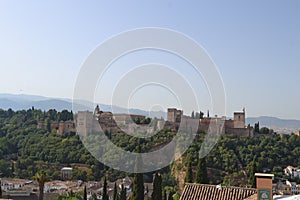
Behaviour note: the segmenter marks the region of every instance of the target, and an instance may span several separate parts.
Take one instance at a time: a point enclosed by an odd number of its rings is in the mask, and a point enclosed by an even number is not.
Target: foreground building
[[[198,184],[190,183],[186,184],[179,200],[273,200],[272,187],[272,181],[275,175],[271,174],[256,173],[256,188],[229,187],[228,186],[214,185]]]
[[[193,184],[186,184],[184,188],[183,192],[180,198],[180,200],[256,200],[257,198],[257,190],[252,188],[229,187],[223,187],[219,185],[215,185]]]

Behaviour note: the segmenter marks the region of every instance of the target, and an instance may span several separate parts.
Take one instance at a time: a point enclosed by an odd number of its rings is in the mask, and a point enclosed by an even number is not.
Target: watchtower
[[[244,107],[243,112],[234,112],[234,128],[245,128],[245,109]]]
[[[168,108],[168,110],[167,121],[175,123],[179,123],[181,122],[181,118],[183,114],[184,113],[180,110],[175,109],[177,108]]]

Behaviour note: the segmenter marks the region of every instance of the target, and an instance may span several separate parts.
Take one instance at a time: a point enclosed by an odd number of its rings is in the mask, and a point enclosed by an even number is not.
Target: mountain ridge
[[[77,110],[87,110],[92,111],[96,104],[83,100],[77,100],[73,102],[71,99],[67,99],[46,97],[36,95],[32,95],[33,99],[30,99],[31,95],[20,94],[0,94],[0,108],[1,108],[6,110],[10,108],[14,110],[18,110],[29,109],[33,107],[43,110],[55,109],[59,111],[65,109],[69,110],[73,110],[73,106]],[[134,108],[130,108],[128,109],[118,106],[99,103],[100,109],[104,111],[109,111],[115,113],[125,113],[145,115],[145,116],[161,118],[161,117],[166,118],[166,113],[163,111],[152,111],[148,112],[140,109]]]
[[[72,110],[72,106],[76,107],[76,110],[88,110],[93,111],[95,104],[91,102],[83,100],[79,100],[74,102],[74,106],[71,99],[61,98],[54,98],[35,95],[19,94],[0,94],[0,108],[4,109],[6,110],[10,108],[14,110],[19,110],[28,109],[33,106],[37,109],[45,110],[54,109],[60,111],[64,109]],[[261,127],[265,126],[266,127],[274,129],[276,131],[287,133],[289,133],[296,130],[300,130],[300,120],[292,119],[282,119],[277,117],[265,116],[260,116],[258,117],[248,117],[246,120],[246,124],[254,125],[255,123],[259,122]],[[127,109],[119,106],[103,104],[99,103],[100,109],[104,111],[109,111],[115,113],[122,113],[139,114],[151,117],[163,118],[166,119],[167,114],[163,111],[152,111],[148,112],[140,109],[134,108]]]

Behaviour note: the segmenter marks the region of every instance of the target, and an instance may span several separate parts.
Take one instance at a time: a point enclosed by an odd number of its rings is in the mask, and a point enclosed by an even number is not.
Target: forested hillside
[[[52,179],[60,179],[60,168],[64,166],[73,166],[75,170],[73,174],[73,179],[92,180],[100,180],[104,174],[108,174],[111,181],[127,174],[108,168],[92,157],[90,153],[86,150],[78,136],[73,133],[68,133],[61,135],[49,131],[47,127],[42,129],[37,129],[37,122],[42,121],[49,123],[54,120],[58,121],[63,120],[68,120],[73,118],[73,114],[65,110],[61,112],[53,110],[46,111],[36,110],[33,108],[26,111],[0,110],[0,165],[1,177],[10,177],[31,178],[40,169],[45,169]],[[250,174],[250,167],[254,160],[257,166],[257,171],[267,171],[274,172],[277,176],[282,177],[282,169],[288,165],[300,166],[300,137],[293,135],[274,135],[250,138],[242,137],[244,138],[221,137],[216,145],[206,158],[208,170],[212,175],[208,182],[217,184],[221,182],[235,184],[244,184],[247,180]],[[141,145],[144,152],[166,143],[173,137],[175,133],[168,130],[162,130],[157,136],[141,141]],[[137,139],[133,137],[123,134],[113,134],[108,135],[115,144],[127,150],[133,151],[136,149]],[[199,132],[193,144],[185,155],[191,155],[192,159],[192,165],[196,167],[198,152],[205,134]],[[166,168],[162,172],[166,181],[172,182],[173,178],[169,175],[170,170]],[[181,166],[177,166],[177,170],[186,170],[186,160]],[[241,180],[235,181],[239,176]]]

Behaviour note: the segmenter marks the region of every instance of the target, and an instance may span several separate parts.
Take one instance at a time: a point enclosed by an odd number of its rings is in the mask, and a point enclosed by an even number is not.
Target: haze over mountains
[[[45,110],[54,109],[60,111],[64,109],[71,110],[73,106],[71,99],[66,99],[52,98],[40,96],[33,95],[19,94],[20,95],[12,94],[0,94],[0,108],[8,110],[10,108],[14,110],[18,110],[27,109],[31,108],[33,106],[37,109]],[[139,114],[147,116],[161,118],[161,117],[166,118],[166,112],[162,111],[151,111],[150,113],[147,111],[132,108],[128,110],[128,109],[117,106],[113,106],[99,103],[100,109],[104,111],[111,111],[114,113],[124,113]],[[94,108],[96,106],[92,102],[84,101],[76,101],[75,106],[77,110],[87,110],[94,111],[90,108]]]
[[[64,99],[52,98],[34,95],[18,94],[20,95],[12,94],[0,94],[0,108],[5,109],[5,110],[11,108],[14,110],[30,109],[33,105],[37,109],[47,110],[51,109],[55,109],[59,111],[64,110],[62,109],[72,110],[72,99]],[[300,129],[300,120],[290,120],[267,116],[262,116],[258,117],[248,117],[245,122],[248,124],[254,125],[254,123],[260,122],[260,127],[265,126],[271,128],[280,133],[290,133]],[[152,111],[150,112],[138,109],[129,108],[129,111],[125,108],[103,104],[99,104],[101,110],[108,111],[112,111],[115,113],[126,113],[139,114],[152,117],[156,117],[160,118],[162,117],[166,119],[166,111]],[[89,110],[94,107],[93,103],[85,101],[77,102],[75,106],[81,110]]]

